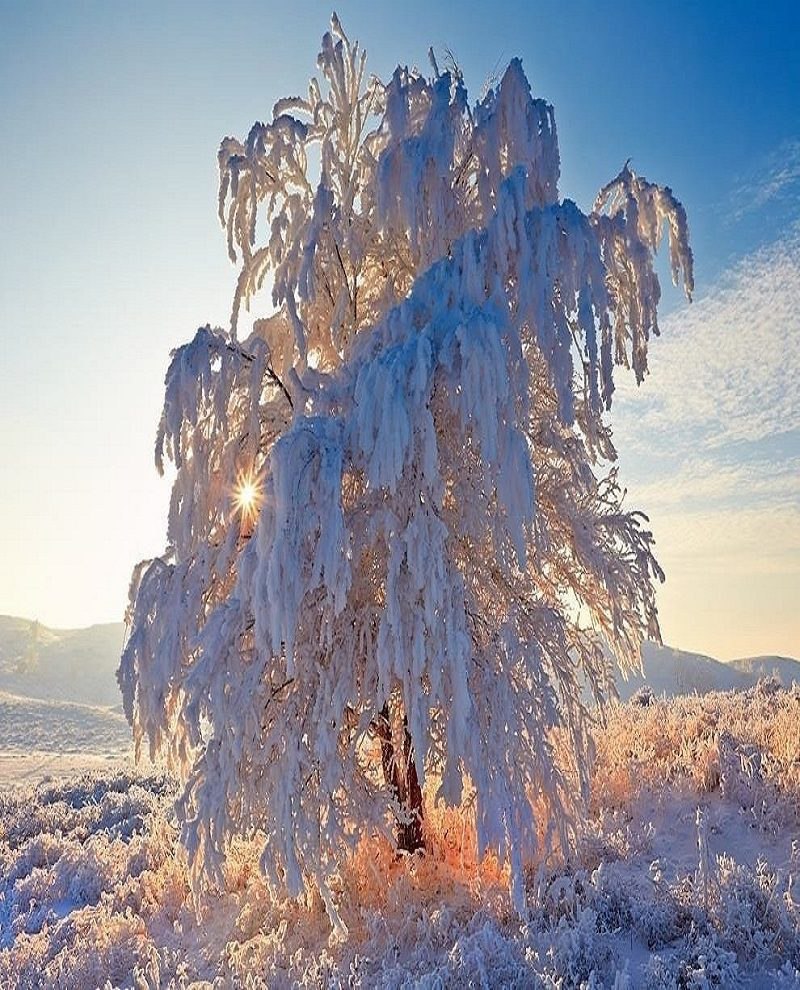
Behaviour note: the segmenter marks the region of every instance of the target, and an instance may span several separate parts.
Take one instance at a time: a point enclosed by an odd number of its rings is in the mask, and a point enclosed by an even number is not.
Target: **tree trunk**
[[[397,820],[397,843],[400,850],[410,853],[425,848],[422,826],[423,816],[422,793],[415,766],[412,742],[407,725],[407,717],[403,715],[402,737],[402,754],[397,754],[388,704],[385,704],[375,722],[377,735],[380,741],[383,773],[387,784],[393,790],[407,821]]]

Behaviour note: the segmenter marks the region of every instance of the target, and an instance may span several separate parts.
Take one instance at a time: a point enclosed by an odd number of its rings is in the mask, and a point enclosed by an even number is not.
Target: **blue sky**
[[[152,449],[168,352],[204,322],[226,323],[234,278],[215,215],[216,151],[221,136],[243,133],[283,95],[304,90],[330,11],[321,3],[0,3],[0,124],[6,176],[0,207],[0,330],[2,334],[0,500],[4,515],[0,610],[66,626],[121,618],[131,564],[162,549],[168,486],[152,469]],[[340,3],[336,7],[346,29],[367,47],[371,69],[386,77],[398,61],[426,65],[427,47],[454,53],[473,95],[516,54],[520,56],[536,93],[555,104],[562,157],[561,193],[588,208],[596,191],[630,157],[637,172],[671,185],[688,210],[697,270],[696,304],[689,308],[665,285],[664,335],[651,349],[651,375],[642,390],[624,389],[613,413],[630,502],[649,511],[668,582],[660,596],[664,637],[674,645],[730,656],[756,652],[800,653],[800,412],[798,408],[800,317],[800,5],[793,3],[495,3],[483,5]]]

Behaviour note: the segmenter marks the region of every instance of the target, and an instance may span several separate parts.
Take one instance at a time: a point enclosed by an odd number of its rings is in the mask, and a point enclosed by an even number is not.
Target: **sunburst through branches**
[[[253,531],[263,500],[263,489],[262,480],[258,472],[252,468],[239,472],[233,491],[233,505],[240,518],[240,530],[242,535],[249,536]]]

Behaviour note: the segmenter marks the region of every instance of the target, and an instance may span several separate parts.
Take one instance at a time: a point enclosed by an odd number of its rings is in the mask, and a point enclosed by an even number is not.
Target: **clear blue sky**
[[[152,469],[152,447],[168,351],[204,322],[226,323],[234,279],[215,214],[217,145],[224,134],[243,135],[282,95],[304,91],[331,10],[321,3],[0,3],[0,119],[5,181],[0,207],[0,325],[1,499],[3,525],[0,612],[34,616],[49,624],[76,625],[122,617],[131,563],[162,549],[168,486]],[[535,92],[555,104],[562,156],[562,192],[587,209],[596,191],[630,156],[637,171],[671,185],[688,210],[697,265],[698,301],[688,315],[676,293],[664,290],[665,334],[653,347],[652,374],[641,395],[622,394],[616,414],[631,502],[649,510],[669,580],[660,599],[667,641],[723,655],[778,651],[800,655],[800,539],[798,361],[800,278],[800,3],[491,3],[414,3],[347,2],[336,5],[346,29],[366,46],[372,70],[386,77],[398,61],[426,66],[427,47],[453,51],[473,94],[514,55],[521,56]]]

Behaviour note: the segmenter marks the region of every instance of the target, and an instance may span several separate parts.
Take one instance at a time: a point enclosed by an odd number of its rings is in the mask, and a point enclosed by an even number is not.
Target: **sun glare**
[[[251,482],[246,482],[240,487],[236,493],[236,501],[237,507],[243,511],[251,510],[255,505],[257,491],[255,485]]]
[[[233,491],[233,503],[236,510],[241,515],[241,529],[248,533],[252,528],[259,511],[262,500],[262,493],[259,479],[253,471],[240,473]]]

